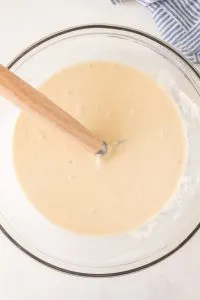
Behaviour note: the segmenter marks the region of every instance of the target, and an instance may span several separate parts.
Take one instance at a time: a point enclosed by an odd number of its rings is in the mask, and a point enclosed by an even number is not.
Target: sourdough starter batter
[[[28,198],[43,215],[52,222],[68,230],[81,233],[104,234],[117,233],[134,229],[145,222],[159,211],[174,193],[181,175],[185,158],[185,142],[181,120],[176,107],[164,92],[147,76],[131,68],[113,63],[101,62],[95,62],[77,65],[62,71],[56,74],[41,86],[40,90],[86,126],[94,133],[108,143],[124,140],[115,150],[110,158],[97,164],[95,157],[86,151],[71,138],[67,135],[48,125],[44,122],[34,117],[22,114],[17,122],[14,140],[14,159],[16,171],[20,182]]]

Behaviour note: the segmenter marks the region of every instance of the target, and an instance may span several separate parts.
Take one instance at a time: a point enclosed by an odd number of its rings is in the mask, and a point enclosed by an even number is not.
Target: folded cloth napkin
[[[189,60],[194,63],[200,63],[200,0],[136,0],[141,4],[149,8],[164,40],[176,48]],[[112,3],[115,4],[126,2],[132,0],[111,0]]]

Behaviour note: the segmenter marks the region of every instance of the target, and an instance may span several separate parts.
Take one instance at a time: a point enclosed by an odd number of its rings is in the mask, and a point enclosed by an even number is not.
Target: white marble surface
[[[200,299],[200,232],[198,232],[188,244],[177,253],[158,265],[139,273],[116,278],[104,279],[93,279],[74,277],[63,274],[47,268],[32,260],[17,249],[0,233],[0,300],[47,300],[82,299],[93,300],[104,299],[127,300],[131,299],[144,300],[196,300]],[[113,7],[108,0],[36,0],[32,1],[22,0],[0,0],[0,62],[5,64],[26,46],[47,34],[68,26],[86,23],[101,22],[120,24],[135,27],[157,35],[158,33],[150,14],[146,9],[140,6],[133,1],[126,5]]]

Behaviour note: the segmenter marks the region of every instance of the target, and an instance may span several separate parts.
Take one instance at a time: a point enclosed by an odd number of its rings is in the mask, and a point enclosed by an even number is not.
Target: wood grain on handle
[[[44,118],[52,122],[59,128],[63,130],[78,139],[83,145],[88,150],[95,154],[99,151],[101,147],[103,142],[97,138],[86,128],[75,119],[66,112],[56,105],[49,99],[44,95],[4,67],[0,65],[0,95],[16,104],[21,108],[26,111],[31,111],[38,114]]]

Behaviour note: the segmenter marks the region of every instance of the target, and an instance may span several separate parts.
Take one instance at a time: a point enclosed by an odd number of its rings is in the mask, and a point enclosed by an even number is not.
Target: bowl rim
[[[88,24],[70,27],[55,32],[42,38],[36,42],[30,45],[21,52],[11,61],[7,65],[7,69],[12,69],[22,58],[41,45],[55,38],[72,32],[90,29],[104,29],[117,30],[135,34],[142,36],[164,47],[170,51],[182,60],[195,74],[200,80],[200,74],[196,68],[188,61],[176,50],[172,47],[160,39],[148,33],[144,32],[140,30],[129,27],[117,25],[96,23],[92,24]],[[138,267],[123,271],[118,272],[118,271],[110,273],[90,273],[80,272],[62,268],[48,262],[40,258],[32,253],[17,242],[0,223],[0,229],[5,236],[19,249],[33,259],[38,262],[52,269],[65,273],[72,275],[78,276],[89,277],[111,277],[124,275],[137,272],[153,266],[156,264],[161,262],[182,248],[185,244],[191,240],[191,239],[200,228],[200,221],[198,224],[184,240],[178,245],[173,249],[164,255],[157,259],[151,262]]]

